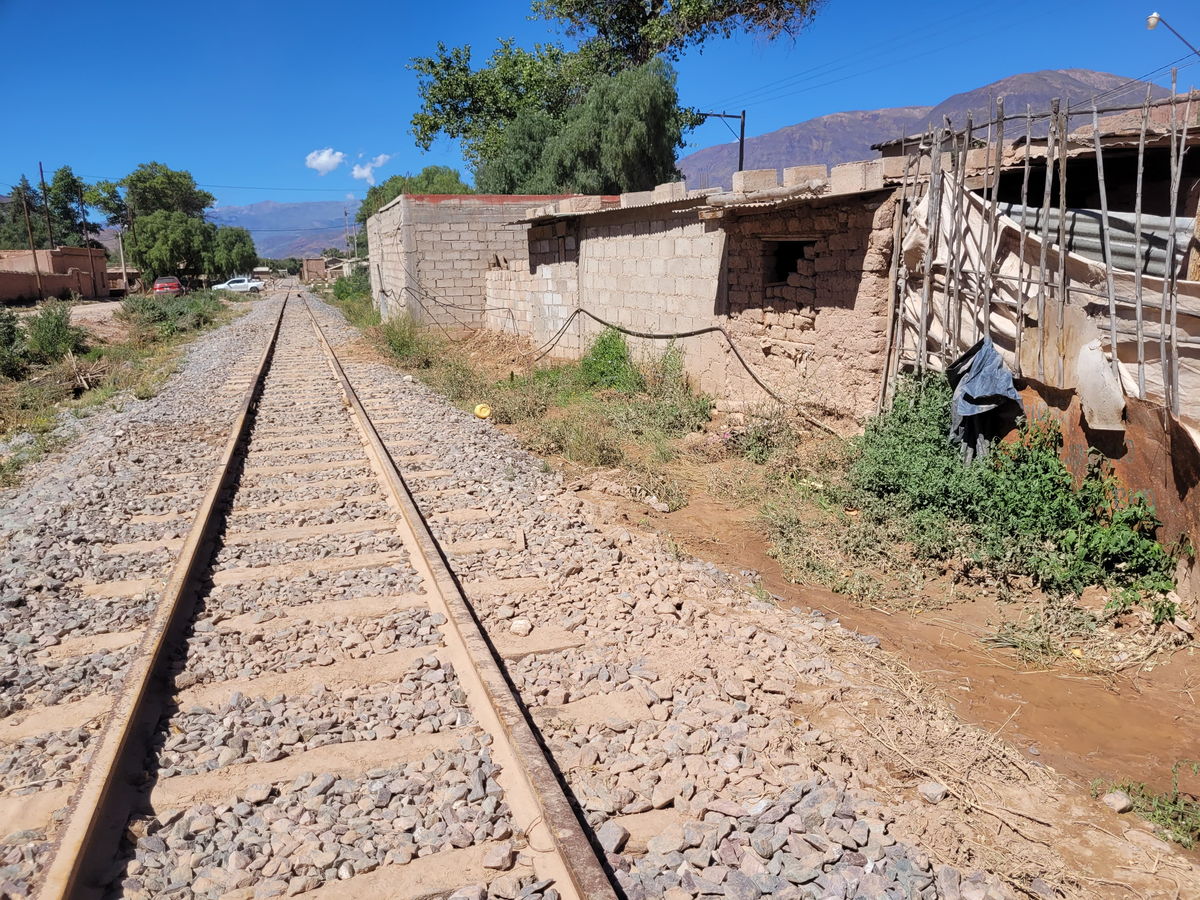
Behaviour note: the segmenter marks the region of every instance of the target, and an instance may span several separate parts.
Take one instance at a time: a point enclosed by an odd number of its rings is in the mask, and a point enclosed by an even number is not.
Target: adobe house
[[[89,299],[109,297],[107,258],[104,249],[92,248],[61,247],[49,250],[0,250],[0,302],[22,299],[33,300],[38,298],[39,275],[42,295],[47,298],[62,296],[72,292]]]

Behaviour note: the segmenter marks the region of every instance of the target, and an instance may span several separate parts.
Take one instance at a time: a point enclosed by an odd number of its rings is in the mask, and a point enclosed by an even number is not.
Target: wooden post
[[[1172,411],[1178,416],[1180,408],[1179,371],[1177,312],[1178,303],[1177,284],[1177,270],[1173,263],[1174,247],[1174,218],[1176,212],[1184,158],[1187,147],[1187,137],[1191,113],[1191,89],[1189,93],[1179,148],[1177,169],[1173,172],[1173,182],[1171,208],[1172,225],[1171,232],[1171,246],[1168,257],[1171,310],[1170,315],[1171,351],[1171,376],[1172,392],[1170,398]]]
[[[1107,204],[1106,185],[1096,103],[1093,96],[1092,111],[1094,144],[1095,148],[1101,210],[1101,237],[1105,263],[1108,301],[1110,320],[1110,333],[1111,363],[1114,376],[1119,377],[1119,363],[1117,351],[1117,317],[1112,259],[1110,224]]]
[[[940,224],[942,153],[945,139],[943,130],[940,126],[935,132],[936,160],[931,146],[931,168],[927,210],[928,240],[924,264],[921,310],[921,316],[919,325],[918,372],[924,372],[927,366],[928,317],[932,299],[932,267]]]
[[[35,275],[39,297],[39,300],[44,300],[45,296],[40,275],[40,267],[37,260],[36,253],[36,249],[32,233],[27,195],[23,191],[22,198],[25,222],[27,229],[27,234],[32,258],[35,271]]]
[[[82,184],[77,184],[80,209],[81,247],[88,248],[86,209],[82,189]]]
[[[1027,104],[1025,152],[1021,198],[1021,215],[1019,239],[1019,270],[1016,296],[1017,302],[1017,316],[1015,346],[1015,372],[1018,377],[1022,377],[1021,358],[1024,318],[1024,284],[1026,263],[1024,258],[1025,250],[1027,202],[1031,163],[1032,118],[1031,105]]]
[[[1062,111],[1058,154],[1059,166],[1059,190],[1060,194],[1058,232],[1058,259],[1057,338],[1056,342],[1057,354],[1057,383],[1060,388],[1065,385],[1065,342],[1064,329],[1068,287],[1066,234],[1067,192],[1067,158],[1069,147],[1069,100]]]
[[[1177,84],[1177,69],[1173,66],[1171,74],[1170,159],[1169,196],[1168,207],[1169,212],[1166,256],[1164,262],[1162,301],[1160,305],[1159,340],[1160,366],[1164,397],[1163,426],[1165,432],[1168,422],[1167,410],[1171,408],[1172,387],[1170,379],[1171,369],[1167,356],[1167,327],[1168,321],[1167,308],[1170,300],[1175,240],[1175,229],[1174,225],[1177,189],[1176,178],[1176,158],[1177,116],[1176,112]]]
[[[958,253],[958,224],[961,195],[957,190],[958,174],[965,163],[964,154],[958,153],[958,140],[949,117],[944,117],[945,124],[950,135],[953,161],[949,182],[953,193],[951,220],[947,249],[947,261],[942,308],[942,324],[943,334],[940,351],[943,372],[951,359],[950,348],[951,333],[951,272]]]
[[[1051,104],[1051,112],[1048,131],[1045,164],[1045,180],[1042,206],[1040,210],[1041,239],[1037,301],[1038,337],[1037,372],[1038,380],[1044,382],[1044,358],[1046,325],[1045,318],[1045,299],[1046,269],[1049,234],[1049,215],[1053,174],[1053,155],[1056,131],[1058,125],[1060,98],[1053,98]]]
[[[948,270],[948,279],[952,268],[953,274],[952,297],[947,303],[950,313],[945,324],[948,340],[953,340],[953,347],[957,354],[960,341],[962,328],[962,248],[960,244],[964,214],[965,182],[966,161],[969,153],[973,134],[973,111],[968,111],[963,140],[963,150],[961,162],[955,173],[955,188],[956,200],[952,222],[952,248]]]
[[[344,224],[346,247],[347,255],[349,255],[350,249],[350,244],[348,220],[348,216],[346,206],[343,210],[344,218]]]
[[[1004,121],[1004,99],[1002,95],[997,101],[996,110],[997,125],[996,130],[996,147],[995,172],[993,178],[987,232],[987,244],[985,248],[984,258],[986,285],[983,299],[984,325],[984,336],[991,338],[990,313],[992,292],[994,287],[992,278],[995,253],[994,243],[997,230],[995,226],[998,198],[998,187],[1000,178],[1003,149]]]
[[[129,287],[128,274],[126,265],[123,241],[123,233],[119,228],[117,234],[118,238],[123,286],[126,296],[129,296]]]
[[[1148,122],[1151,88],[1148,84],[1146,96],[1142,110],[1136,177],[1135,212],[1134,283],[1138,372],[1138,399],[1145,399],[1145,362],[1142,284],[1142,272],[1143,268],[1141,230],[1143,174],[1146,130]]]
[[[39,173],[42,192],[43,205],[48,232],[49,248],[53,249],[55,244],[50,213],[48,192],[44,178],[43,164],[39,161]]]
[[[876,416],[882,411],[886,395],[890,372],[892,343],[903,299],[898,290],[898,282],[903,232],[904,198],[906,192],[910,160],[906,159],[905,171],[900,197],[896,204],[893,232],[893,249],[889,277],[889,313],[885,344],[885,354],[880,391],[877,402]]]

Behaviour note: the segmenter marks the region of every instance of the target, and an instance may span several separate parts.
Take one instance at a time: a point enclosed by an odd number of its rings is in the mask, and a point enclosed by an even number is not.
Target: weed
[[[675,511],[687,505],[688,495],[686,490],[679,481],[671,477],[661,466],[651,463],[627,462],[630,485],[641,500],[653,498],[667,506],[669,511]]]
[[[81,352],[86,349],[86,331],[71,324],[71,303],[59,301],[46,304],[35,313],[27,317],[23,323],[25,353],[30,362],[46,365],[57,362],[70,354]]]
[[[603,422],[588,414],[587,410],[577,410],[572,413],[558,416],[542,424],[536,432],[527,438],[526,442],[530,449],[538,453],[554,453],[581,465],[593,467],[612,467],[620,464],[624,458],[624,453],[616,434]]]
[[[406,311],[402,315],[392,317],[384,321],[378,326],[377,333],[382,344],[401,365],[411,368],[424,369],[432,367],[438,360],[441,349],[441,343],[431,336],[410,312]]]
[[[1179,773],[1182,766],[1188,766],[1194,774],[1200,774],[1200,763],[1193,760],[1178,760],[1172,768],[1172,786],[1170,791],[1158,793],[1148,790],[1145,784],[1126,781],[1105,784],[1103,780],[1097,779],[1091,783],[1092,795],[1099,796],[1103,791],[1120,790],[1127,794],[1133,805],[1133,813],[1158,826],[1166,837],[1188,849],[1194,847],[1200,839],[1200,802],[1179,791]]]
[[[132,295],[124,300],[116,317],[129,325],[135,341],[148,343],[203,329],[215,323],[221,316],[223,309],[220,299],[212,291],[201,291],[185,295],[157,297],[149,295]]]
[[[642,374],[633,362],[625,336],[614,328],[607,327],[592,342],[579,364],[579,374],[582,385],[588,388],[610,388],[626,393],[635,393],[643,387]]]
[[[1143,494],[1120,501],[1120,486],[1109,463],[1095,451],[1079,486],[1059,456],[1063,436],[1053,419],[1022,422],[1017,440],[995,446],[989,457],[970,466],[964,465],[958,448],[949,440],[951,390],[941,375],[907,382],[899,389],[892,409],[871,421],[862,437],[853,444],[847,487],[834,498],[863,509],[864,518],[898,523],[917,556],[936,559],[966,554],[1000,579],[1026,574],[1052,596],[1079,593],[1091,583],[1126,589],[1150,605],[1157,623],[1175,614],[1163,597],[1173,586],[1174,558],[1155,538],[1160,524]]]
[[[0,378],[19,379],[26,371],[27,363],[24,353],[24,338],[18,318],[11,309],[0,307]]]

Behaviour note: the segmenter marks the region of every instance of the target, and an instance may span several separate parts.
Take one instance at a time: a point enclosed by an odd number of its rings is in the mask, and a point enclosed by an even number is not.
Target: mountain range
[[[345,246],[345,220],[354,228],[354,218],[360,204],[360,200],[348,199],[344,201],[322,201],[283,203],[268,200],[246,206],[219,207],[208,211],[207,217],[216,224],[243,227],[250,231],[260,256],[270,258],[317,256],[323,248]]]
[[[1080,69],[1067,69],[1018,74],[947,98],[935,106],[911,106],[864,111],[847,111],[822,116],[746,139],[745,164],[746,169],[772,168],[823,163],[830,165],[877,157],[870,145],[905,135],[922,134],[930,123],[940,124],[945,116],[961,128],[970,109],[984,120],[993,98],[1004,97],[1008,114],[1023,112],[1028,104],[1035,112],[1047,110],[1055,96],[1074,107],[1089,106],[1093,96],[1101,95],[1101,105],[1118,100],[1137,103],[1143,97],[1147,85],[1113,74]],[[239,207],[219,207],[209,212],[209,219],[219,224],[241,226],[250,230],[261,257],[315,256],[324,248],[345,246],[344,215],[352,221],[360,200],[286,203],[267,201]],[[719,186],[729,188],[737,166],[738,144],[730,143],[704,148],[680,159],[678,164],[690,187]],[[1154,87],[1155,98],[1168,96],[1166,89]]]
[[[1146,85],[1114,74],[1081,69],[1067,69],[1018,74],[948,98],[935,106],[919,106],[836,113],[819,117],[745,140],[745,169],[775,168],[782,174],[783,167],[825,163],[829,165],[877,157],[870,145],[907,135],[922,134],[930,124],[941,124],[946,116],[959,128],[965,123],[967,112],[973,110],[977,118],[986,119],[993,98],[1004,97],[1007,115],[1024,112],[1028,105],[1035,113],[1047,110],[1055,97],[1074,107],[1089,105],[1093,96],[1105,94],[1099,105],[1116,100],[1138,103],[1144,96]],[[680,159],[678,165],[690,187],[731,187],[732,173],[737,170],[738,147],[735,142],[705,148]],[[1154,87],[1154,98],[1170,96],[1167,89]],[[1072,127],[1082,123],[1073,119]]]

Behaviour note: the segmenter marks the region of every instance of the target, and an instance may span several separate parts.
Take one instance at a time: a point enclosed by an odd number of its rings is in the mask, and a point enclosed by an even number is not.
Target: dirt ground
[[[83,327],[100,339],[109,343],[119,342],[127,336],[127,328],[113,317],[121,306],[121,301],[98,301],[80,303],[71,309],[71,320],[73,324]]]

